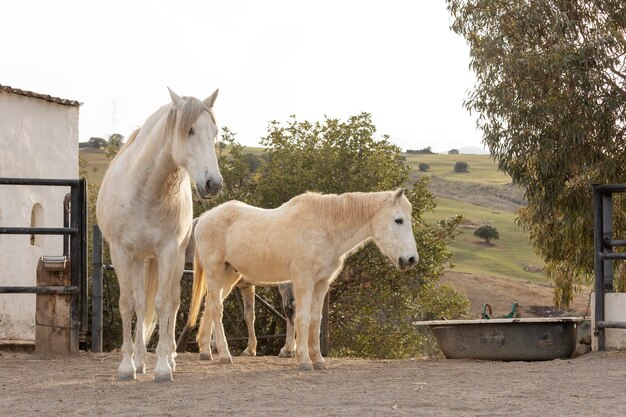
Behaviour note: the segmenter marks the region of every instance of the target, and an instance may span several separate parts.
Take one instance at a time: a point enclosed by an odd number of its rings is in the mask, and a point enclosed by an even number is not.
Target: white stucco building
[[[79,166],[78,159],[78,124],[80,103],[0,85],[0,177],[25,178],[77,179]],[[70,191],[69,187],[47,187],[0,185],[0,227],[63,227],[63,198]],[[44,255],[62,255],[64,239],[60,236],[0,235],[0,286],[36,286],[36,270],[38,259]],[[25,294],[0,294],[0,340],[35,340],[35,295]]]

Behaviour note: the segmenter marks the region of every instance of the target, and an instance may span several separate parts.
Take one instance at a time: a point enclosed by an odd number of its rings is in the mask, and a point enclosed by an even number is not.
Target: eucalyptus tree
[[[626,182],[626,3],[622,0],[446,0],[452,19],[452,30],[465,38],[470,48],[470,66],[476,74],[476,83],[465,100],[465,107],[477,116],[477,125],[482,130],[484,142],[500,168],[525,190],[528,205],[519,211],[519,223],[528,230],[536,249],[545,259],[548,273],[557,285],[555,300],[557,305],[568,306],[576,284],[592,279],[593,257],[591,187],[593,183]],[[621,220],[615,223],[619,232],[624,230],[624,206],[620,197],[616,213]]]

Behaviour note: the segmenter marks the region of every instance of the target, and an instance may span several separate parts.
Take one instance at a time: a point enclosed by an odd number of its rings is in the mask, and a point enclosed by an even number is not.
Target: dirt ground
[[[153,383],[155,355],[149,354],[148,373],[131,382],[118,382],[115,374],[121,355],[84,353],[70,358],[46,357],[25,353],[1,352],[0,357],[0,416],[260,416],[300,415],[307,416],[487,416],[621,416],[626,415],[626,396],[622,393],[626,372],[626,352],[590,353],[575,359],[543,362],[499,362],[468,360],[425,359],[381,361],[329,358],[329,370],[304,372],[298,370],[293,359],[234,357],[234,365],[222,365],[215,362],[200,362],[195,354],[186,353],[180,356],[174,382],[159,384]]]
[[[301,372],[293,359],[234,357],[234,365],[221,365],[215,362],[199,362],[197,354],[187,353],[180,355],[173,383],[157,384],[153,382],[156,359],[153,353],[148,355],[148,373],[131,382],[119,382],[116,377],[121,353],[96,354],[85,352],[73,357],[46,357],[33,353],[0,351],[0,416],[252,416],[281,416],[294,415],[313,416],[566,416],[626,416],[626,397],[623,393],[623,384],[626,377],[626,352],[593,352],[574,359],[539,362],[502,362],[424,358],[394,361],[329,358],[327,371]],[[471,303],[470,310],[473,315],[479,315],[485,302],[492,305],[496,317],[510,312],[512,302],[519,302],[522,317],[565,315],[586,315],[588,293],[579,294],[570,312],[557,312],[552,307],[552,288],[545,285],[451,272],[441,281],[467,295]]]

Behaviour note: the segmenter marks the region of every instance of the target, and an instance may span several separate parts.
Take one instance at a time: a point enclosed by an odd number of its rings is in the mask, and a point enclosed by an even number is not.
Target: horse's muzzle
[[[197,189],[198,193],[201,198],[207,198],[214,197],[218,195],[222,188],[222,181],[207,180],[204,184],[197,184]]]
[[[408,257],[399,257],[398,259],[398,263],[397,263],[400,270],[405,270],[409,269],[413,267],[417,264],[418,257],[416,256],[412,256]]]

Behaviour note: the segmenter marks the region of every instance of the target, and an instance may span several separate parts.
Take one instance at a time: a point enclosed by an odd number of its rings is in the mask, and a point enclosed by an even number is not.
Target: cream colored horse
[[[300,370],[326,369],[325,361],[320,352],[320,326],[323,301],[330,284],[340,272],[345,256],[372,238],[382,251],[402,269],[413,267],[418,259],[411,221],[412,206],[401,189],[394,192],[350,193],[339,195],[324,195],[309,193],[298,196],[278,208],[269,210],[253,207],[237,201],[227,202],[203,214],[199,219],[195,232],[194,285],[188,325],[195,325],[202,297],[206,291],[206,305],[198,336],[201,355],[210,356],[211,328],[213,324],[220,363],[232,363],[222,324],[223,301],[243,274],[250,283],[259,284],[292,282],[296,305],[295,329],[296,333],[296,357]]]
[[[158,358],[155,370],[155,381],[172,381],[172,372],[175,368],[175,348],[174,331],[176,315],[180,304],[180,284],[184,263],[184,253],[190,237],[192,221],[192,203],[190,176],[195,183],[198,194],[202,197],[214,196],[221,190],[222,178],[217,164],[216,143],[218,131],[212,108],[218,94],[217,90],[203,102],[193,97],[181,98],[170,90],[171,103],[162,107],[149,117],[141,128],[132,135],[111,163],[105,175],[98,195],[97,208],[98,223],[109,244],[120,287],[120,310],[123,326],[122,361],[118,370],[118,379],[123,380],[136,379],[136,371],[145,373],[146,338],[151,335],[157,317],[159,324],[159,339],[156,351]],[[135,342],[133,346],[131,324],[134,313],[136,316]]]

